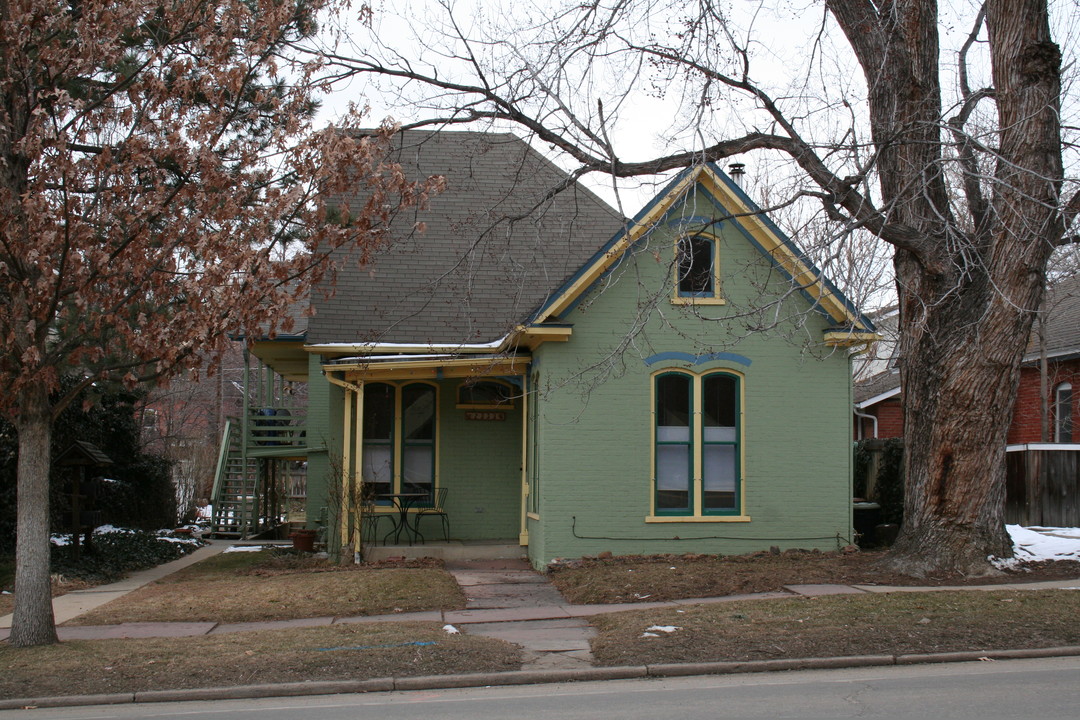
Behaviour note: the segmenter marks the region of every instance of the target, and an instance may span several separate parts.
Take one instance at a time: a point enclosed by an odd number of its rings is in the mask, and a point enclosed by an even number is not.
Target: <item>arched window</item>
[[[459,386],[457,403],[459,408],[484,409],[512,409],[514,405],[513,399],[516,393],[515,388],[508,383],[492,380],[465,381]]]
[[[1054,388],[1054,441],[1060,443],[1072,443],[1072,387],[1070,383],[1061,383]]]
[[[672,370],[655,376],[654,417],[654,511],[656,515],[728,515],[741,513],[741,401],[739,396],[740,380],[736,374],[717,372],[698,375]]]

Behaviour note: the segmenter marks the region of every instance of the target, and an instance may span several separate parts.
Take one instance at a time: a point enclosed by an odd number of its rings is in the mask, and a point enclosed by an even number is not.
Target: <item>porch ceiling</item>
[[[290,381],[306,382],[308,378],[308,355],[304,349],[304,344],[302,340],[265,340],[256,342],[251,348],[251,352],[279,375]]]

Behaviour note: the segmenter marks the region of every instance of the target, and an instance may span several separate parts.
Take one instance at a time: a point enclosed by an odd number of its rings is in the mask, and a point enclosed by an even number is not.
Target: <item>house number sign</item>
[[[480,411],[470,411],[465,413],[465,420],[488,421],[505,421],[506,415],[504,412],[498,412],[492,411],[488,412]]]

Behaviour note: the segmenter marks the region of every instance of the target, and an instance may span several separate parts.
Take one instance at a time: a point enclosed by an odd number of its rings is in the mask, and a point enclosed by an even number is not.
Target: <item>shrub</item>
[[[82,546],[79,558],[75,558],[74,545],[52,546],[51,561],[51,571],[68,579],[77,579],[95,583],[111,582],[121,578],[130,572],[149,568],[181,557],[195,550],[201,544],[193,542],[174,542],[163,538],[156,534],[137,530],[117,530],[93,534],[90,547]]]
[[[874,497],[872,499],[881,506],[881,522],[900,525],[903,519],[904,499],[904,448],[903,439],[897,438],[884,440],[875,439],[858,441],[855,446],[854,467],[854,492],[857,497],[866,497],[872,454],[879,455]]]

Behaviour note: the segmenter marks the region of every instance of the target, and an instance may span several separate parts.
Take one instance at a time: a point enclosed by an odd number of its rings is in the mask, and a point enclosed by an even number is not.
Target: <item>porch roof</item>
[[[428,379],[520,376],[526,373],[532,358],[527,352],[507,355],[496,354],[458,355],[444,354],[368,356],[343,358],[322,364],[323,371],[332,379],[336,373],[343,380],[354,382],[378,379]]]

